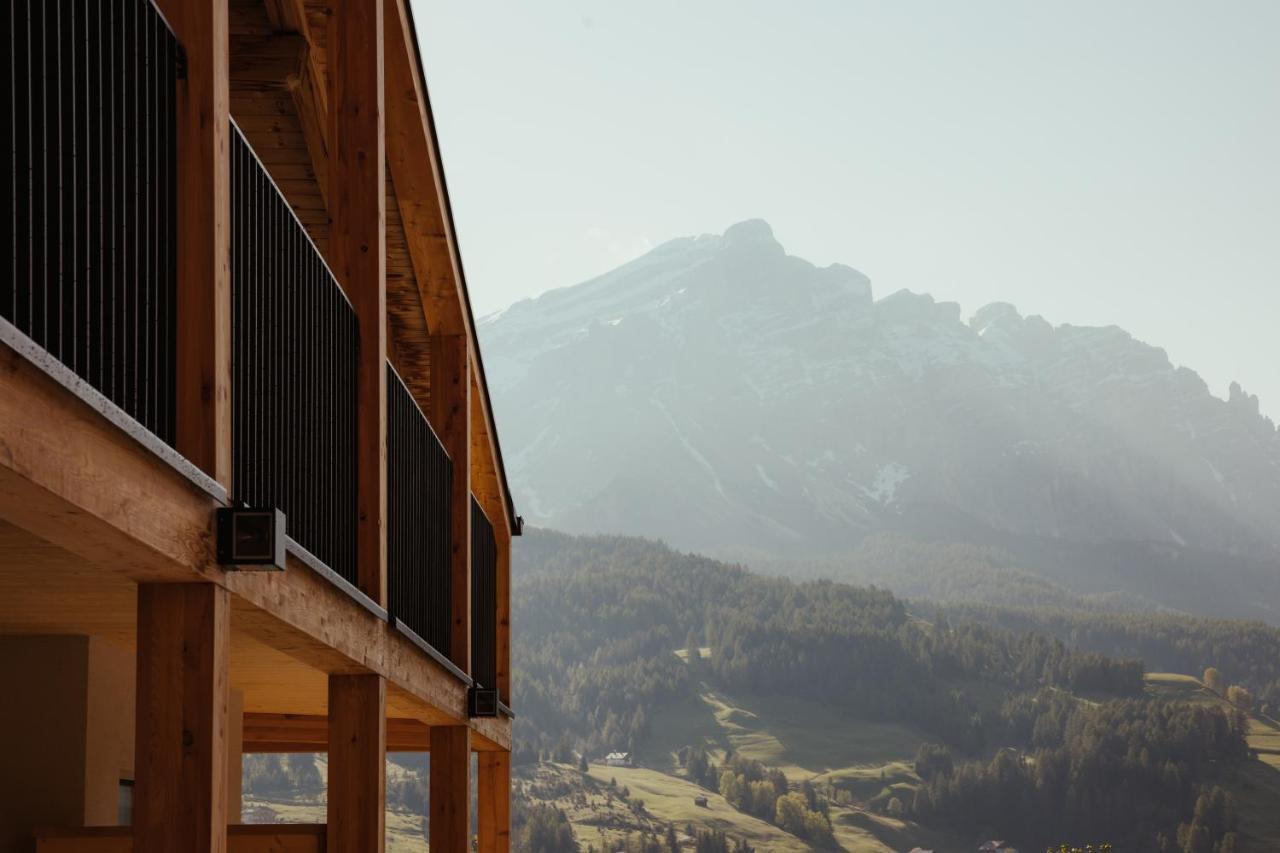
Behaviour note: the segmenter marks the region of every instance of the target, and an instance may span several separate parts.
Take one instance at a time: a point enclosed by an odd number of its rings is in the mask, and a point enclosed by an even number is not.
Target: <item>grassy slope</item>
[[[701,829],[721,829],[734,837],[745,838],[759,850],[804,851],[810,849],[805,843],[760,819],[740,813],[719,795],[707,791],[687,780],[646,768],[628,768],[591,765],[589,776],[600,783],[606,784],[612,779],[629,789],[631,800],[642,799],[646,810],[662,823],[673,823],[682,830],[689,822]],[[708,807],[695,806],[693,799],[698,796],[707,796]]]
[[[1280,850],[1280,726],[1273,721],[1250,716],[1249,745],[1259,751],[1259,758],[1234,772],[1227,782],[1235,797],[1239,814],[1243,850]],[[1194,677],[1169,673],[1152,673],[1147,676],[1148,693],[1161,698],[1214,706],[1229,707],[1223,698],[1208,689]]]
[[[676,752],[685,745],[701,745],[722,753],[728,749],[782,770],[790,780],[797,781],[843,769],[880,767],[890,762],[911,759],[924,736],[907,726],[856,720],[823,703],[782,695],[730,695],[701,682],[699,696],[664,708],[651,722],[651,736],[637,751],[643,764],[666,769],[674,766]]]
[[[288,800],[281,798],[266,800],[246,796],[242,804],[246,812],[258,806],[265,806],[275,813],[274,823],[325,823],[327,819],[325,795],[321,791],[317,796],[303,799]],[[385,853],[426,853],[428,846],[422,833],[423,815],[389,809],[385,813]],[[387,768],[387,782],[391,783],[401,780],[408,773],[405,769],[388,761]],[[327,780],[327,760],[323,754],[317,757],[316,766],[322,778]],[[427,804],[423,803],[423,814]]]
[[[691,806],[693,793],[707,793],[683,779],[674,777],[677,750],[686,745],[702,745],[722,755],[728,749],[782,770],[792,782],[808,779],[821,783],[829,781],[852,794],[858,803],[872,798],[886,786],[918,783],[910,762],[924,736],[906,726],[853,719],[821,703],[782,695],[730,695],[702,682],[698,696],[666,707],[651,722],[649,739],[636,751],[641,763],[668,771],[632,770],[660,787],[671,783],[685,796],[680,808],[667,812],[665,803],[639,794],[655,817],[680,823],[686,819],[685,801]],[[859,853],[876,853],[923,844],[927,839],[918,827],[878,816],[855,806],[833,806],[831,817],[836,836],[842,848]],[[716,826],[734,836],[752,838],[753,827],[737,823],[764,823],[735,811],[717,795],[707,795],[728,810],[721,816],[730,823]],[[784,836],[804,850],[807,846],[790,836]],[[759,849],[789,849],[770,845]],[[687,661],[683,649],[676,654]]]

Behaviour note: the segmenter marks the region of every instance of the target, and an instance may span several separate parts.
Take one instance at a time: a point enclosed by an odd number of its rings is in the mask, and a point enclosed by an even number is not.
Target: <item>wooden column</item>
[[[176,445],[180,453],[228,488],[231,475],[229,222],[230,218],[229,161],[228,3],[205,0],[159,0],[158,4],[186,53],[187,76],[177,81],[177,320]]]
[[[383,0],[334,0],[328,28],[329,134],[328,202],[331,214],[330,264],[357,312],[360,340],[360,362],[358,368],[358,586],[377,603],[386,603],[385,503],[386,499],[386,349],[385,212],[386,190],[383,57]]]
[[[329,680],[328,738],[328,793],[327,797],[328,853],[378,853],[384,849],[385,795],[385,678],[370,674],[354,675],[330,675]]]
[[[431,423],[452,461],[452,485],[450,495],[451,538],[452,626],[450,641],[450,657],[457,666],[470,674],[471,608],[471,490],[470,484],[471,392],[469,338],[464,335],[436,335],[431,338]]]
[[[430,731],[429,832],[429,847],[432,853],[470,853],[470,781],[469,776],[471,755],[469,738],[470,730],[467,726],[433,726]]]
[[[134,843],[135,853],[171,853],[179,850],[194,853],[225,853],[227,844],[227,731],[229,626],[229,593],[210,582],[187,584],[143,584],[138,587]]]
[[[497,547],[496,603],[497,609],[496,625],[497,635],[496,645],[497,659],[497,686],[501,700],[511,705],[511,642],[510,619],[510,581],[512,537],[504,514],[498,516],[497,526],[495,532]]]
[[[228,695],[228,722],[226,743],[227,761],[226,781],[227,785],[227,824],[242,824],[243,792],[242,788],[243,768],[244,700],[243,690],[231,689]]]
[[[510,853],[510,770],[511,754],[506,752],[479,752],[478,756],[478,777],[477,782],[478,800],[477,809],[478,845],[479,853]]]

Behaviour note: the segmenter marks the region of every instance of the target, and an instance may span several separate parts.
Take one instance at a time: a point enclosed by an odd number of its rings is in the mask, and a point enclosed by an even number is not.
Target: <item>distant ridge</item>
[[[1214,397],[1198,375],[1117,327],[1057,326],[1003,302],[985,306],[963,321],[960,306],[904,290],[876,300],[867,276],[842,264],[820,268],[786,253],[763,220],[749,220],[718,234],[672,240],[608,274],[516,304],[480,325],[511,480],[522,510],[532,523],[575,532],[618,532],[663,538],[677,547],[739,557],[788,558],[843,554],[872,532],[890,530],[916,537],[1007,546],[1026,566],[1089,593],[1124,591],[1182,608],[1207,589],[1229,599],[1232,612],[1280,620],[1280,436],[1250,395],[1234,385],[1227,401]],[[1160,590],[1162,578],[1180,587]]]

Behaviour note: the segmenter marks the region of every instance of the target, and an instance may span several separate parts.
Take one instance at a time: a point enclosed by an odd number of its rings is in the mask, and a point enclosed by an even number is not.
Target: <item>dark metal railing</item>
[[[173,446],[175,433],[176,161],[175,80],[182,69],[181,48],[161,16],[147,0],[79,3],[68,0],[9,0],[0,14],[0,45],[6,46],[0,70],[10,167],[0,169],[6,183],[0,201],[7,209],[0,244],[0,315],[163,441]]]
[[[472,637],[472,678],[477,686],[492,689],[497,687],[497,545],[491,523],[473,496],[471,509]]]
[[[387,550],[389,613],[445,657],[452,653],[450,640],[452,584],[451,573],[450,494],[453,463],[413,397],[389,362],[387,366]]]
[[[338,575],[356,584],[357,494],[356,379],[359,339],[356,315],[316,247],[238,129],[233,124],[231,136],[231,210],[233,499],[248,505],[275,507],[285,512],[288,536]]]

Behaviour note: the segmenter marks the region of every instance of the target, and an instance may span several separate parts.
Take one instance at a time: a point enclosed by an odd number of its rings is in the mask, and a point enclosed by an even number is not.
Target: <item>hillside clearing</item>
[[[893,761],[909,760],[925,737],[904,725],[855,719],[824,703],[788,696],[730,695],[703,682],[698,697],[666,706],[653,720],[651,737],[637,750],[646,762],[663,767],[673,767],[675,753],[683,746],[703,746],[722,755],[728,749],[781,770],[793,782],[828,773],[858,768],[878,768]]]

